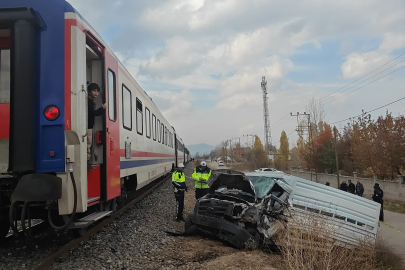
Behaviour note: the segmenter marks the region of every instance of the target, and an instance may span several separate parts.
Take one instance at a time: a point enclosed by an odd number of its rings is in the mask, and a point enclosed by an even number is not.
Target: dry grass
[[[405,202],[400,201],[390,200],[384,199],[384,210],[386,210],[398,213],[405,214]]]
[[[300,269],[304,270],[309,269],[313,270],[317,269],[334,270],[350,270],[355,269],[374,270],[383,268],[378,268],[377,251],[375,245],[370,241],[363,240],[359,246],[346,245],[342,243],[338,244],[333,236],[337,234],[338,228],[329,225],[323,216],[309,215],[299,220],[295,218],[295,221],[288,224],[287,229],[282,232],[276,239],[276,243],[281,247],[281,251],[285,264],[285,269],[291,270]]]

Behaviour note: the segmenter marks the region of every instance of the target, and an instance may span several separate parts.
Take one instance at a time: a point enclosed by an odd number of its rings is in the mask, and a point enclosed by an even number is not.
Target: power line
[[[335,99],[330,100],[327,102],[323,104],[326,104],[330,103],[332,102],[343,97],[352,93],[358,90],[375,82],[385,77],[386,77],[391,74],[405,67],[405,66],[403,66],[399,68],[379,78],[373,81],[371,81],[371,82],[360,87],[355,89],[354,90],[349,92],[344,95],[340,96]]]
[[[355,85],[341,92],[342,93],[359,85],[362,83],[363,83],[378,75],[379,75],[384,72],[393,67],[403,62],[405,62],[405,60],[404,60],[402,61],[401,61],[394,65],[378,73],[363,81],[358,84]],[[392,72],[394,72],[402,68],[402,67],[396,70]],[[390,72],[388,75],[391,74]]]
[[[337,92],[338,92],[343,89],[364,78],[378,70],[383,67],[394,61],[404,55],[405,55],[405,53],[402,53],[402,54],[398,56],[390,61],[379,67],[366,74],[352,82],[327,95],[317,100],[318,102],[325,98],[330,96]],[[289,118],[289,115],[287,115],[273,122],[273,125],[275,125],[279,123],[281,121],[287,118]],[[398,64],[405,61],[405,60],[402,61],[394,65],[375,75],[373,77],[379,74],[380,74],[388,69],[389,69]],[[305,108],[306,108],[307,105],[297,109],[299,110]],[[372,78],[372,77],[364,81],[362,82],[364,82]],[[282,126],[284,124],[283,122]],[[355,86],[351,87],[352,88]]]
[[[363,112],[366,113],[370,113],[377,110],[385,107],[400,101],[405,99],[405,97],[404,97],[402,98],[401,98],[395,101],[391,102],[387,104],[374,109],[367,112]],[[359,114],[361,115],[358,115],[342,120],[334,122],[329,125],[331,125],[345,121],[361,116],[363,114]]]
[[[369,83],[355,89],[341,96],[339,96],[334,99],[328,100],[324,105],[328,104],[336,100],[344,97],[360,89],[364,88],[364,87],[369,85],[385,77],[386,77],[391,74],[405,67],[405,66],[403,66],[399,68],[395,70],[394,70],[387,74],[378,78],[377,79],[370,82]],[[286,121],[272,128],[275,129],[282,126],[288,122],[290,121]]]

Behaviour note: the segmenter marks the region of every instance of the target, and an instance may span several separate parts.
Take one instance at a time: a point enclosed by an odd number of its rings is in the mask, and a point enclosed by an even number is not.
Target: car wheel
[[[252,237],[247,241],[245,243],[245,248],[251,250],[255,250],[259,248],[260,240],[260,235],[256,230],[252,228],[248,228],[247,230]]]

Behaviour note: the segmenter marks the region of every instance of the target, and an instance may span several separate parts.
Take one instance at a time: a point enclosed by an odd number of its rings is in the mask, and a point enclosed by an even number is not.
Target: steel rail
[[[62,258],[66,258],[69,254],[70,251],[78,247],[80,243],[81,243],[87,240],[91,237],[96,234],[125,212],[131,208],[138,202],[140,201],[165,182],[170,177],[166,175],[163,179],[146,191],[139,196],[128,203],[117,211],[113,213],[109,217],[98,224],[87,232],[82,236],[68,243],[55,253],[41,262],[41,263],[37,265],[32,269],[38,270],[49,269],[56,262]]]

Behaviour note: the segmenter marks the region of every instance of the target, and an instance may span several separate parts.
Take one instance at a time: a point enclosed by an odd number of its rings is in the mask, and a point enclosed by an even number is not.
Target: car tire
[[[251,250],[255,250],[259,248],[260,244],[260,234],[253,228],[248,228],[247,230],[252,237],[245,243],[245,248]]]

